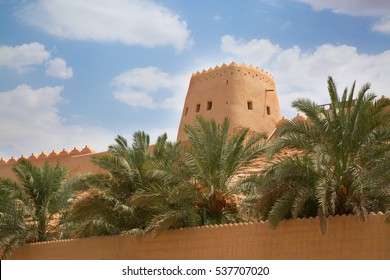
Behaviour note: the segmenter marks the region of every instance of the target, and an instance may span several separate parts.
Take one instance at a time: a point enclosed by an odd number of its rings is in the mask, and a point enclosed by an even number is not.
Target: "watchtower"
[[[218,122],[222,122],[227,115],[230,119],[230,134],[239,129],[244,128],[248,128],[254,132],[265,132],[269,135],[275,128],[277,123],[281,118],[279,104],[275,84],[271,75],[258,67],[248,66],[244,64],[239,65],[233,62],[229,65],[216,66],[214,69],[205,70],[195,73],[191,77],[178,132],[177,140],[184,141],[188,141],[183,129],[185,124],[192,124],[195,115],[200,115],[207,119],[213,119]]]

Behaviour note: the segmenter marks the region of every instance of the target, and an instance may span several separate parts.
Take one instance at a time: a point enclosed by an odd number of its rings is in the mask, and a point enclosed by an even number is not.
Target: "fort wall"
[[[46,161],[53,165],[58,162],[61,166],[66,168],[68,171],[68,178],[72,177],[78,173],[96,173],[102,170],[91,162],[91,155],[102,155],[108,152],[95,153],[89,146],[85,146],[83,149],[79,149],[75,148],[70,151],[63,149],[60,153],[54,150],[50,153],[41,152],[43,153],[37,155],[33,153],[28,157],[23,156],[17,159],[12,156],[9,160],[1,158],[0,161],[0,177],[7,178],[16,179],[16,177],[12,170],[13,166],[22,158],[27,159],[33,164],[37,166],[42,166]]]
[[[178,132],[177,140],[186,141],[187,138],[183,130],[184,126],[192,123],[196,115],[200,115],[208,119],[212,118],[218,122],[222,122],[225,117],[230,117],[230,133],[245,127],[255,132],[265,132],[269,135],[275,128],[276,124],[281,118],[278,98],[274,81],[272,76],[259,68],[243,64],[239,65],[233,62],[229,65],[216,66],[214,69],[205,70],[196,73],[192,75],[183,109],[182,116]]]
[[[188,260],[197,259],[201,260],[248,259],[279,259],[324,260],[328,259],[341,260],[351,260],[358,259],[369,260],[390,259],[390,226],[383,223],[384,217],[382,213],[368,215],[368,221],[363,222],[356,216],[337,216],[328,218],[328,225],[329,231],[327,235],[321,235],[319,231],[319,222],[317,218],[288,220],[282,221],[276,230],[270,229],[267,223],[247,223],[224,225],[208,226],[167,231],[155,238],[150,236],[143,237],[127,235],[100,237],[40,243],[27,244],[17,249],[10,258],[16,260],[28,259],[51,260],[97,260],[101,259],[110,260],[173,260],[177,259]]]

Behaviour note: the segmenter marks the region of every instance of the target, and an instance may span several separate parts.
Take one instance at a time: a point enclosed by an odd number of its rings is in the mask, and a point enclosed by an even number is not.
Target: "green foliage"
[[[341,96],[338,95],[333,79],[329,76],[328,83],[328,88],[331,104],[328,110],[307,99],[299,99],[293,102],[292,106],[307,115],[307,120],[295,120],[282,124],[277,131],[277,137],[268,148],[267,152],[270,157],[276,156],[268,168],[260,175],[255,178],[248,179],[247,183],[252,189],[247,188],[248,197],[244,205],[254,208],[251,214],[260,219],[269,219],[271,226],[275,227],[283,218],[312,216],[317,214],[321,221],[321,232],[326,233],[326,217],[330,215],[343,214],[356,214],[364,221],[370,211],[389,211],[390,187],[389,173],[390,165],[390,114],[388,109],[390,105],[389,99],[375,100],[375,94],[368,93],[369,84],[364,85],[355,98],[354,94],[355,82],[349,92],[346,87]],[[291,155],[283,156],[285,149],[290,150]]]
[[[50,166],[47,161],[42,167],[36,167],[26,160],[21,160],[14,166],[13,171],[18,178],[18,182],[4,178],[0,179],[0,246],[2,249],[2,258],[7,257],[13,250],[27,242],[33,242],[51,240],[57,238],[59,234],[54,221],[54,215],[60,213],[67,207],[71,194],[71,184],[66,182],[67,171],[58,165]]]
[[[154,181],[153,185],[134,195],[133,202],[139,204],[143,201],[155,207],[156,213],[148,224],[148,230],[157,234],[167,229],[201,225],[238,222],[242,220],[235,197],[239,194],[239,182],[235,182],[235,176],[244,168],[263,152],[263,145],[260,140],[265,136],[258,133],[250,137],[248,135],[249,129],[244,129],[230,137],[228,133],[229,127],[229,121],[227,117],[221,125],[213,120],[206,120],[198,116],[192,125],[185,126],[184,130],[188,137],[189,141],[183,145],[185,149],[177,149],[175,153],[167,153],[176,155],[168,160],[155,160],[148,165],[149,175]]]
[[[153,188],[154,180],[148,175],[150,163],[157,160],[164,162],[170,162],[179,151],[177,145],[167,141],[167,135],[163,134],[157,140],[151,154],[149,150],[150,140],[149,136],[143,132],[137,132],[133,134],[132,144],[130,146],[124,137],[118,136],[115,140],[115,144],[109,146],[108,153],[92,159],[95,164],[105,171],[99,174],[91,174],[80,177],[75,187],[80,193],[63,219],[64,229],[64,237],[81,237],[130,233],[143,234],[147,228],[149,221],[156,215],[158,207],[148,195],[144,196],[142,204],[138,198],[149,188]]]
[[[63,217],[64,237],[79,237],[128,233],[150,233],[158,234],[168,229],[210,224],[235,222],[242,220],[235,199],[238,189],[233,179],[243,168],[262,153],[264,147],[259,141],[265,136],[258,134],[248,137],[248,128],[228,137],[229,123],[228,118],[221,124],[197,117],[193,126],[184,127],[190,142],[185,144],[168,142],[166,134],[159,137],[153,148],[153,152],[149,152],[149,136],[142,132],[138,132],[133,135],[133,142],[130,147],[126,139],[121,136],[116,137],[114,145],[110,145],[108,154],[93,158],[93,162],[105,171],[104,173],[81,176],[73,186],[80,192],[69,210]]]
[[[142,132],[136,132],[133,136],[133,144],[130,146],[125,138],[119,135],[115,140],[115,144],[109,146],[107,154],[93,157],[91,161],[105,171],[103,173],[82,175],[78,178],[75,187],[75,191],[79,191],[78,195],[68,210],[64,215],[62,221],[64,228],[64,237],[82,237],[118,234],[142,226],[142,219],[137,217],[138,213],[130,206],[129,199],[133,193],[145,184],[146,179],[144,175],[143,166],[150,156],[148,152],[149,142],[149,136]]]
[[[266,136],[262,134],[255,134],[248,137],[249,129],[244,129],[230,136],[228,135],[229,127],[229,119],[226,117],[222,124],[217,123],[213,120],[206,120],[201,117],[197,117],[193,126],[185,126],[184,130],[187,135],[190,144],[186,159],[186,164],[191,175],[191,179],[197,188],[199,196],[198,207],[202,215],[203,223],[206,224],[229,223],[241,220],[235,200],[235,197],[238,193],[240,182],[234,183],[235,176],[263,152],[264,144],[260,141]]]
[[[276,228],[279,222],[285,218],[292,218],[313,217],[317,215],[317,210],[315,196],[315,184],[317,177],[314,167],[309,157],[305,156],[294,156],[282,158],[277,158],[260,174],[253,176],[247,178],[243,185],[245,187],[244,191],[247,195],[242,205],[252,217],[256,217],[260,220],[269,220],[271,228]]]

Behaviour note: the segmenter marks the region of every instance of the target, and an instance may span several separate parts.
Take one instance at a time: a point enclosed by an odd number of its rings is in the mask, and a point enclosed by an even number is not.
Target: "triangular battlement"
[[[254,71],[258,74],[261,74],[266,76],[272,80],[273,80],[273,76],[271,74],[264,70],[258,67],[255,67],[252,65],[247,66],[245,63],[238,64],[234,61],[233,61],[228,65],[224,62],[221,66],[217,65],[213,68],[211,66],[208,70],[204,69],[200,70],[192,74],[192,78],[196,78],[200,77],[204,75],[208,75],[213,74],[213,73],[222,69],[229,68],[235,68],[244,71]]]
[[[22,159],[26,159],[32,162],[39,160],[51,159],[67,157],[78,156],[86,155],[95,153],[95,152],[90,146],[86,145],[83,149],[79,149],[75,147],[70,151],[64,149],[60,152],[55,151],[57,150],[52,150],[49,154],[44,152],[41,152],[38,156],[34,153],[32,153],[28,158],[24,155],[18,158],[16,158],[13,156],[9,159],[0,158],[0,166],[5,165],[13,165]]]

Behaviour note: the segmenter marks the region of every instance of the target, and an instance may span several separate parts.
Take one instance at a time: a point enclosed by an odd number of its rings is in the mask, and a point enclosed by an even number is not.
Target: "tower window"
[[[185,110],[185,114],[184,115],[186,116],[188,112],[188,107],[186,107]]]
[[[267,115],[271,115],[271,109],[268,105],[266,108]]]
[[[196,107],[196,112],[198,113],[200,110],[200,104],[197,104]]]
[[[213,102],[209,101],[207,103],[207,111],[211,110],[212,108],[212,103]]]
[[[248,101],[247,104],[248,110],[253,110],[253,102],[252,101]]]

